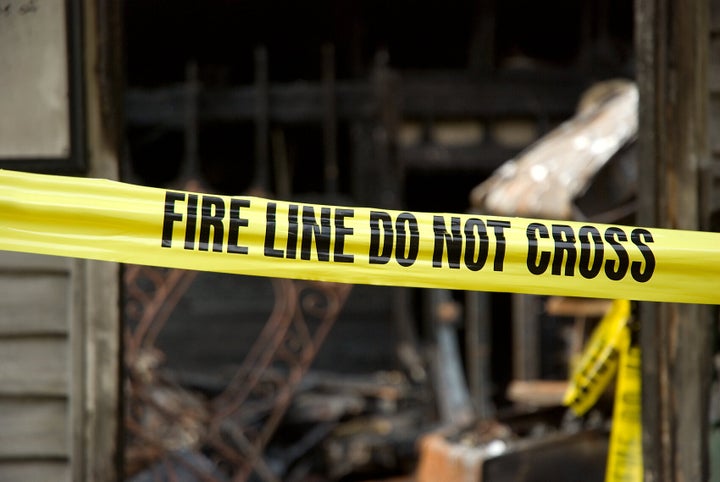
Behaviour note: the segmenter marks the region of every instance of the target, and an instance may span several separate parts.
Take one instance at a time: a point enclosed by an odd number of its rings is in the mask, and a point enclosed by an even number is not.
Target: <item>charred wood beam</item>
[[[537,79],[529,75],[471,79],[464,76],[447,74],[428,77],[407,77],[402,79],[399,94],[403,118],[435,116],[454,117],[482,117],[493,118],[534,115],[558,119],[564,118],[575,109],[575,101],[588,82],[578,76],[562,76]],[[185,88],[181,85],[154,89],[130,88],[125,97],[125,113],[127,122],[132,125],[161,125],[171,128],[182,129],[186,99]],[[325,89],[322,82],[296,82],[280,84],[268,84],[268,116],[270,122],[291,123],[322,122],[325,114],[324,103]],[[198,97],[198,115],[203,122],[252,122],[256,115],[256,97],[262,94],[255,85],[200,91]],[[335,84],[336,115],[340,121],[370,119],[376,114],[373,86],[368,81],[338,80]]]
[[[496,0],[488,0],[490,1],[477,2],[475,8],[473,22],[473,29],[470,39],[468,51],[469,55],[468,62],[468,67],[472,74],[478,75],[495,70],[497,48],[496,47],[497,13]]]
[[[254,50],[255,70],[255,78],[254,87],[256,95],[254,97],[253,112],[255,131],[255,161],[254,186],[264,192],[268,192],[270,176],[268,158],[269,160],[269,126],[270,122],[269,117],[269,70],[267,49],[264,47],[259,47]]]
[[[198,81],[197,61],[193,59],[188,62],[186,66],[185,98],[184,121],[184,155],[182,168],[182,177],[185,179],[192,179],[197,177],[196,173],[199,171],[198,160],[198,133],[197,96],[200,89]]]
[[[495,408],[492,401],[491,340],[492,342],[491,330],[492,314],[490,304],[490,294],[486,292],[474,291],[466,291],[465,296],[465,354],[468,383],[477,416],[481,420],[490,420],[495,414]]]
[[[591,82],[574,75],[547,75],[528,72],[527,75],[502,75],[474,78],[441,74],[414,77],[409,75],[402,80],[403,117],[423,117],[429,114],[433,114],[451,117],[507,117],[532,115],[557,119],[565,118],[575,110],[576,99]]]
[[[325,194],[336,195],[338,191],[339,175],[337,148],[337,121],[335,95],[336,72],[335,63],[335,49],[333,44],[325,44],[322,50],[322,76],[323,98],[323,133]]]
[[[519,149],[508,148],[492,143],[482,143],[477,145],[463,146],[444,146],[433,144],[426,144],[414,146],[402,147],[398,149],[398,158],[401,164],[409,168],[420,171],[427,170],[435,172],[446,170],[484,170],[489,172],[498,168],[504,162],[518,154]]]
[[[584,192],[597,174],[637,134],[637,110],[638,96],[635,84],[626,80],[613,80],[596,84],[584,93],[579,103],[578,113],[543,137],[473,190],[470,196],[473,207],[497,215],[535,217],[550,219],[567,219],[576,218],[574,200]]]

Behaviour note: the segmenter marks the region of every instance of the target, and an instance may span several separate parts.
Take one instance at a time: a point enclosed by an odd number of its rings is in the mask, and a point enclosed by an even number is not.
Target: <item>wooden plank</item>
[[[66,338],[16,338],[0,339],[0,395],[37,395],[66,396],[69,390],[68,385],[69,372],[68,355],[68,342]]]
[[[640,95],[638,148],[639,169],[645,180],[639,184],[639,225],[695,230],[706,226],[702,223],[700,169],[709,157],[707,112],[709,79],[708,66],[713,56],[709,54],[708,0],[687,0],[679,3],[669,0],[636,0],[636,29],[637,75]],[[713,326],[706,306],[644,303],[638,308],[641,325],[640,342],[642,353],[642,406],[644,479],[659,482],[675,482],[708,479],[708,410],[711,378]]]
[[[98,261],[78,260],[73,263],[70,352],[72,359],[72,394],[68,402],[71,415],[67,435],[71,448],[67,451],[71,458],[72,481],[120,481],[121,439],[118,424],[122,414],[120,367],[122,356],[120,348],[121,334],[119,288],[121,278],[118,264]],[[85,87],[84,107],[87,114],[87,123],[81,134],[89,150],[87,176],[118,179],[120,161],[119,148],[122,144],[125,123],[116,107],[121,104],[122,43],[120,39],[123,4],[119,2],[82,1],[83,15],[73,19],[78,40],[82,39],[83,51],[91,61],[84,64],[82,74]]]
[[[720,154],[720,87],[715,95],[711,95],[708,106],[709,106],[709,133],[711,149],[714,154]],[[720,58],[718,58],[718,63],[720,63]]]
[[[121,332],[119,305],[119,264],[96,261],[84,261],[79,290],[83,295],[79,309],[82,313],[75,321],[73,328],[75,336],[71,338],[74,372],[83,374],[73,378],[73,436],[75,443],[73,480],[100,480],[104,482],[112,482],[120,479],[118,464],[121,449],[118,422],[122,419],[117,415],[122,413],[120,367],[122,353],[120,344]]]
[[[601,317],[608,312],[612,304],[611,300],[553,296],[548,298],[545,304],[545,311],[549,314],[555,316],[582,317]]]
[[[26,482],[38,481],[71,482],[69,466],[68,462],[58,461],[32,460],[34,461],[20,461],[6,462],[0,461],[0,479],[4,482]]]
[[[270,122],[269,111],[269,68],[267,47],[259,46],[254,50],[255,72],[254,87],[255,87],[254,108],[255,148],[255,170],[253,182],[253,187],[258,189],[262,192],[268,192],[270,188],[269,155],[269,127]]]
[[[512,294],[512,319],[513,329],[512,333],[513,353],[513,379],[518,380],[540,379],[540,333],[538,316],[541,312],[540,298],[534,295]]]
[[[68,408],[65,400],[37,399],[0,398],[0,459],[41,458],[64,458],[69,455],[68,440]],[[35,480],[54,480],[52,478]]]
[[[37,274],[29,273],[0,273],[0,304],[2,311],[0,318],[0,336],[28,334],[66,334],[68,330],[70,283],[68,276],[62,273],[41,273]]]
[[[583,194],[601,169],[619,152],[635,139],[637,131],[637,113],[638,97],[636,85],[628,80],[612,80],[597,83],[583,93],[580,99],[577,114],[543,136],[471,191],[470,200],[472,207],[480,212],[506,216],[535,217],[550,219],[572,219],[577,208],[573,201]]]
[[[543,407],[558,406],[562,405],[564,397],[569,385],[567,381],[541,380],[514,380],[510,382],[507,391],[508,399],[515,403],[535,407]]]
[[[720,92],[720,35],[713,35],[710,39],[710,49],[709,56],[710,60],[708,64],[708,86],[711,92]]]
[[[720,0],[709,0],[710,4],[710,32],[715,35],[720,35]],[[715,58],[714,61],[716,62],[720,61],[720,59]]]

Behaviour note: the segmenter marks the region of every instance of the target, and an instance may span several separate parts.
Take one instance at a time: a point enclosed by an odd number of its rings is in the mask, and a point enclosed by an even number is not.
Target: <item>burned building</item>
[[[468,2],[324,2],[152,1],[100,2],[69,0],[53,6],[66,14],[60,27],[67,39],[67,132],[45,132],[67,140],[67,150],[48,143],[51,155],[20,146],[0,132],[0,162],[4,168],[109,178],[178,190],[410,211],[495,213],[690,229],[716,229],[715,163],[717,2],[645,2]],[[455,444],[485,449],[469,466],[476,476],[505,481],[519,467],[541,481],[546,474],[603,478],[609,412],[569,425],[559,399],[571,364],[594,323],[608,310],[608,302],[515,294],[340,285],[247,277],[2,253],[0,278],[6,311],[0,333],[8,369],[0,372],[0,423],[0,478],[79,480],[193,480],[364,480],[383,477],[437,477]],[[640,305],[638,315],[656,320],[641,330],[644,364],[646,472],[666,481],[708,473],[707,393],[711,368],[711,315],[699,307]],[[570,128],[587,129],[578,119],[598,122],[612,98],[635,94],[625,115],[610,118],[609,129],[632,117],[636,123],[603,150],[613,153],[585,173],[570,166],[593,164],[560,142],[551,155],[528,168],[525,178],[546,190],[539,194],[519,181],[522,163]],[[15,27],[47,8],[43,2],[0,0],[0,40],[4,22]],[[270,245],[279,257],[299,256],[290,246]],[[683,437],[701,427],[701,443],[687,446]],[[699,416],[676,420],[686,401]],[[38,44],[22,40],[21,48],[39,48],[53,39],[38,38]],[[573,463],[546,464],[564,453]],[[657,340],[679,340],[676,352]],[[652,424],[653,414],[678,422]],[[49,295],[35,304],[38,289]],[[625,272],[643,278],[647,270]]]

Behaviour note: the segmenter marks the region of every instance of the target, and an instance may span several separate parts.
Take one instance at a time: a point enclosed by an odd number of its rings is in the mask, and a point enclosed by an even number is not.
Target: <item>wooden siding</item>
[[[0,399],[0,447],[2,447],[2,458],[11,459],[46,459],[50,461],[67,458],[69,454],[68,433],[68,410],[67,401],[63,399],[54,400],[50,399],[28,398],[8,399]],[[5,480],[2,467],[0,460],[0,480]]]
[[[71,478],[69,469],[66,462],[48,461],[42,461],[20,462],[16,461],[3,464],[2,473],[2,482],[9,482],[49,481],[58,482],[70,482]]]
[[[34,336],[25,338],[0,338],[0,395],[31,396],[66,396],[68,392],[68,382],[71,368],[68,363],[68,343],[65,337],[53,337]]]
[[[117,264],[0,251],[0,482],[74,481],[115,482],[118,478],[118,422],[120,418],[120,372],[119,273]],[[77,165],[84,170],[73,174],[113,179],[118,177],[118,152],[122,130],[119,114],[121,54],[121,6],[115,2],[98,2],[91,0],[69,0],[77,9],[70,20],[73,44],[83,62],[76,71],[82,78],[82,102],[78,102],[78,147]]]
[[[70,480],[70,459],[73,441],[73,414],[71,402],[73,390],[71,383],[73,369],[70,326],[75,264],[70,259],[3,252],[0,256],[0,481]]]
[[[64,335],[68,334],[69,284],[67,266],[64,271],[18,272],[3,272],[0,267],[0,284],[3,288],[0,292],[0,304],[2,311],[0,318],[0,336],[25,335]],[[33,311],[30,317],[27,312],[27,307],[28,298],[32,298]]]

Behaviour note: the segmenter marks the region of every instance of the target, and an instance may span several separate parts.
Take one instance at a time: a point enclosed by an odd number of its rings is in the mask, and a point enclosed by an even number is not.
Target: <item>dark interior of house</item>
[[[633,2],[617,1],[451,0],[447,2],[352,0],[346,2],[131,0],[124,1],[125,85],[125,150],[120,179],[138,184],[299,201],[417,211],[466,213],[472,209],[470,191],[573,115],[583,92],[599,81],[634,77]],[[566,413],[557,406],[521,409],[508,391],[519,372],[518,317],[532,318],[535,331],[526,334],[538,348],[531,363],[534,378],[552,382],[568,378],[568,335],[577,317],[544,313],[542,296],[519,302],[509,294],[359,286],[347,288],[289,285],[269,279],[201,272],[162,281],[169,292],[151,331],[164,379],[202,397],[212,414],[231,413],[224,421],[244,434],[234,439],[224,432],[193,448],[184,464],[213,463],[199,480],[408,480],[421,464],[418,439],[447,423],[458,427],[457,440],[488,440],[513,431],[517,440],[535,434],[539,446],[487,463],[481,480],[602,480],[607,449],[593,438],[602,425],[580,424],[583,438],[564,445],[551,439]],[[281,333],[280,307],[283,297],[296,296],[313,290],[321,309],[303,314],[306,335],[298,359],[271,355],[272,333]],[[137,434],[128,429],[126,477],[133,481],[150,480],[158,459],[138,457],[132,448]],[[132,290],[153,291],[140,275],[126,272],[126,325],[131,330],[138,326]],[[609,211],[608,196],[593,191],[580,206],[588,214]],[[465,395],[473,423],[453,418],[451,391]],[[582,454],[563,464],[567,471],[558,473],[558,460],[573,447]],[[457,375],[466,379],[461,386],[445,388],[442,381]],[[509,478],[517,466],[532,467],[523,478]],[[292,313],[287,315],[288,334],[297,329]]]

